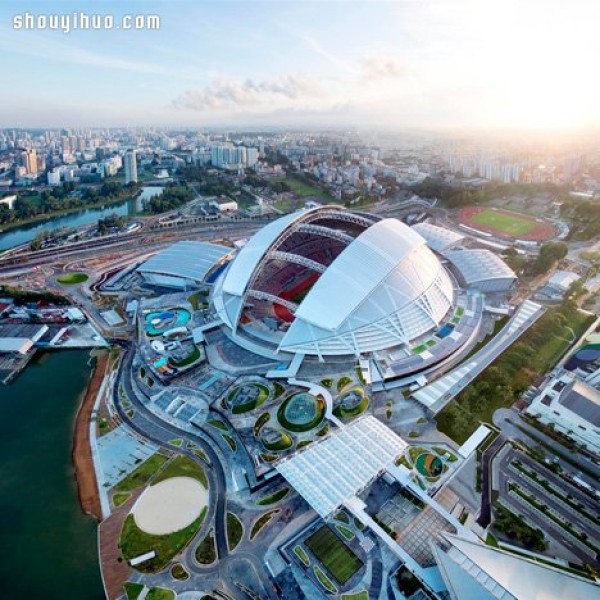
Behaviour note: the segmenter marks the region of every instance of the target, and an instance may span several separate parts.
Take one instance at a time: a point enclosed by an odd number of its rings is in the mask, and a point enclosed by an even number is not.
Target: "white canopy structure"
[[[397,219],[383,219],[344,210],[338,207],[326,206],[285,216],[263,228],[244,247],[216,284],[213,300],[217,312],[234,336],[248,335],[270,343],[274,354],[280,351],[320,356],[360,355],[410,342],[438,326],[454,305],[454,289],[452,280],[438,259],[429,249],[424,238]]]
[[[179,289],[186,289],[196,286],[202,282],[210,270],[233,251],[231,248],[221,245],[195,241],[180,241],[166,248],[140,265],[137,270],[148,284]]]
[[[504,292],[510,290],[516,281],[516,275],[504,261],[490,250],[484,249],[470,249],[468,250],[452,250],[445,252],[445,257],[452,263],[465,286],[475,288],[483,292]]]
[[[295,454],[276,465],[277,470],[307,501],[318,514],[325,518],[344,503],[352,499],[388,467],[394,464],[395,459],[405,452],[408,445],[390,429],[374,417],[369,415],[358,419],[321,441],[314,443],[301,452]]]
[[[413,224],[411,228],[424,238],[431,249],[438,253],[442,254],[451,247],[455,246],[464,240],[464,236],[449,229],[426,223]]]

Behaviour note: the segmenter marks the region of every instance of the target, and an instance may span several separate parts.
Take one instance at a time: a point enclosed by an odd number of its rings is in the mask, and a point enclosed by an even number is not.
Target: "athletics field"
[[[503,238],[537,241],[541,241],[554,237],[554,227],[546,221],[533,216],[499,209],[474,207],[467,207],[460,212],[458,221],[471,228]]]

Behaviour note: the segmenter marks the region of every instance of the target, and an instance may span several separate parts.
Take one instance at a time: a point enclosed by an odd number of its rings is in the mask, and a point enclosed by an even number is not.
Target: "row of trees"
[[[80,193],[76,193],[76,185],[72,182],[64,182],[62,185],[40,193],[25,191],[18,196],[11,211],[6,205],[0,205],[0,223],[11,223],[41,215],[51,214],[59,211],[77,208],[85,208],[91,205],[104,202],[111,202],[131,196],[137,191],[138,185],[134,183],[125,185],[117,182],[107,182],[98,188],[87,187]]]
[[[542,245],[536,258],[532,260],[528,260],[525,256],[519,254],[515,247],[509,247],[503,254],[503,258],[512,269],[517,273],[532,276],[536,276],[547,272],[554,267],[556,263],[567,256],[568,252],[568,245],[562,242],[547,242]]]
[[[551,309],[516,342],[511,346],[489,367],[483,372],[437,415],[436,420],[439,429],[454,438],[467,437],[483,421],[489,422],[492,414],[496,408],[513,404],[535,379],[548,370],[552,365],[547,363],[554,358],[542,355],[541,351],[550,336],[561,335],[567,325],[575,326],[573,322],[576,309],[570,300],[566,299],[562,304]]]
[[[154,214],[158,214],[176,209],[193,199],[195,195],[193,191],[185,185],[182,186],[172,185],[165,187],[162,194],[144,201],[144,209],[147,213]]]

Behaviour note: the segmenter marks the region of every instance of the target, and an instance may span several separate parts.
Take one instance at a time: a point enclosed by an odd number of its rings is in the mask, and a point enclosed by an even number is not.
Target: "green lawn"
[[[536,226],[535,221],[526,218],[522,218],[515,215],[509,215],[495,211],[487,208],[471,218],[471,221],[482,225],[497,229],[514,236],[524,235],[533,230]]]
[[[196,560],[202,564],[212,564],[216,559],[216,551],[213,530],[211,529],[197,547],[195,553]]]
[[[113,494],[112,499],[114,507],[118,507],[125,503],[130,497],[132,495],[128,492],[121,492]]]
[[[284,487],[269,495],[265,497],[258,501],[257,500],[257,505],[263,506],[273,504],[279,501],[288,495],[289,491],[289,487]]]
[[[141,464],[114,487],[115,491],[122,492],[127,492],[137,488],[147,483],[150,479],[169,459],[165,456],[157,453],[153,455]]]
[[[277,413],[277,418],[282,426],[289,431],[294,432],[305,432],[310,430],[320,424],[324,417],[325,413],[325,403],[322,397],[316,397],[316,409],[314,418],[309,422],[305,424],[298,424],[292,423],[286,419],[285,412],[287,404],[295,397],[290,395],[280,406]]]
[[[223,433],[221,435],[230,448],[232,452],[236,452],[237,448],[237,445],[233,437],[227,434]]]
[[[190,477],[199,481],[207,490],[209,487],[208,480],[204,471],[199,464],[188,456],[177,456],[169,463],[153,481],[153,484],[174,477]]]
[[[298,557],[307,567],[310,566],[310,560],[307,554],[304,549],[300,546],[299,545],[294,547],[293,551]]]
[[[281,181],[289,186],[292,192],[300,196],[314,196],[326,201],[331,201],[331,196],[326,192],[320,189],[316,184],[314,185],[293,176],[288,176],[281,179],[273,179],[273,181]]]
[[[123,585],[127,600],[136,600],[141,593],[144,588],[143,584],[132,582],[127,582]]]
[[[62,284],[70,285],[82,283],[88,280],[90,278],[87,274],[80,272],[75,272],[71,273],[66,273],[61,275],[57,277],[57,281]]]
[[[339,380],[337,384],[337,388],[338,392],[339,392],[353,381],[351,377],[346,376],[342,376]]]
[[[253,540],[272,518],[275,514],[279,512],[279,508],[266,512],[257,519],[254,523],[251,529],[250,536],[250,540]]]
[[[355,536],[353,532],[349,529],[343,526],[338,524],[336,528],[341,535],[346,539],[348,540],[352,540]]]
[[[208,419],[207,418],[206,423],[217,429],[219,429],[223,431],[227,431],[228,429],[226,424],[219,420],[215,419]]]
[[[228,512],[226,516],[227,536],[228,546],[231,551],[235,549],[241,540],[243,533],[243,527],[241,522],[237,516],[234,513]]]
[[[175,600],[175,592],[169,589],[159,587],[155,587],[150,589],[146,597],[147,600]]]
[[[185,580],[189,579],[190,575],[185,568],[181,563],[176,563],[171,569],[171,574],[174,579],[181,580]]]
[[[333,531],[329,526],[324,525],[303,542],[311,550],[316,557],[339,584],[343,585],[362,567],[363,563],[352,551]]]
[[[368,597],[368,593],[366,590],[362,590],[354,593],[342,594],[341,596],[341,600],[369,600]]]
[[[124,523],[120,538],[119,545],[124,558],[128,560],[151,551],[157,552],[155,557],[137,566],[137,570],[148,573],[161,570],[187,545],[200,528],[205,518],[208,510],[205,506],[199,517],[187,527],[171,534],[158,536],[146,533],[137,527],[133,515],[128,515]]]
[[[291,447],[293,443],[291,436],[287,433],[283,431],[279,431],[281,437],[277,441],[273,443],[269,443],[262,441],[263,445],[267,450],[274,451],[282,451],[287,449]]]
[[[313,568],[315,575],[320,583],[324,586],[323,587],[332,593],[337,593],[337,589],[335,586],[327,576],[318,566],[314,566]]]

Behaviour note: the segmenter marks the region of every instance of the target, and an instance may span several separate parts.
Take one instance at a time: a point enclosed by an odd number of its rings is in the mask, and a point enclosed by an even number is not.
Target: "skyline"
[[[461,0],[450,2],[279,2],[165,2],[94,3],[87,1],[46,4],[7,2],[0,7],[0,42],[5,76],[10,83],[0,93],[3,108],[0,127],[108,126],[281,127],[373,127],[439,129],[495,129],[580,130],[600,125],[600,85],[589,76],[594,24],[600,16],[600,7],[589,1],[548,4],[535,0],[526,3]],[[155,31],[13,31],[12,16],[27,11],[33,14],[62,14],[80,11],[90,14],[158,14],[161,27]]]

